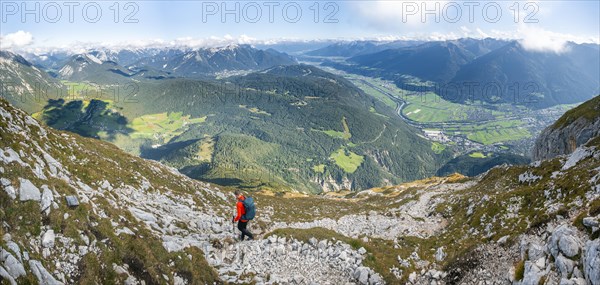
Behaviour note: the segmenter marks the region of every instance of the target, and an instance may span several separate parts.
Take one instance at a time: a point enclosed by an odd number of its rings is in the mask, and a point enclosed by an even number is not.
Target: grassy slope
[[[306,230],[296,229],[277,229],[274,234],[289,236],[304,240],[313,237],[342,240],[356,247],[365,247],[369,253],[365,263],[383,275],[387,283],[394,284],[398,281],[389,270],[392,266],[398,266],[397,256],[407,259],[414,250],[423,259],[434,263],[434,249],[443,247],[449,257],[440,265],[456,276],[459,268],[466,265],[458,261],[469,254],[476,245],[495,241],[507,235],[511,243],[516,237],[532,228],[542,227],[557,215],[570,217],[575,225],[581,226],[581,213],[600,212],[600,200],[587,200],[585,193],[591,190],[588,181],[598,172],[589,170],[600,168],[600,160],[588,158],[554,178],[550,177],[555,171],[559,171],[562,166],[560,159],[546,161],[536,167],[528,166],[500,167],[492,170],[471,187],[442,195],[446,201],[437,205],[435,212],[447,218],[449,223],[445,231],[438,235],[425,239],[410,237],[402,237],[398,239],[399,246],[394,246],[393,242],[371,238],[368,242],[346,237],[326,229],[316,228]],[[350,200],[340,200],[332,199],[317,201],[310,201],[317,198],[290,198],[277,200],[275,213],[292,211],[296,213],[293,217],[275,216],[278,220],[307,221],[314,219],[315,215],[337,219],[347,214],[364,213],[373,210],[384,213],[399,205],[390,204],[391,199],[386,195],[392,194],[407,199],[420,188],[409,188],[399,194],[392,189],[384,190],[385,196],[372,196],[366,199]],[[518,175],[526,172],[541,176],[540,180],[533,183],[519,183]],[[510,214],[508,205],[517,205],[516,212]],[[556,205],[550,211],[546,204],[549,200]],[[600,146],[600,139],[595,139],[590,145]],[[400,282],[405,282],[410,269],[405,272]],[[474,205],[472,213],[467,212],[471,205]],[[276,198],[260,197],[267,201]],[[583,206],[577,204],[581,199]]]
[[[552,129],[559,129],[564,127],[570,124],[576,120],[580,118],[584,118],[590,120],[597,119],[600,115],[600,95],[579,106],[568,111],[558,120],[552,125]]]
[[[218,280],[216,272],[208,266],[201,250],[192,248],[180,253],[168,253],[164,248],[160,239],[152,234],[130,214],[126,208],[110,206],[106,200],[98,196],[92,201],[105,211],[107,218],[94,213],[90,205],[83,203],[76,209],[68,209],[64,203],[60,203],[60,208],[52,211],[50,217],[45,217],[40,213],[39,202],[20,202],[9,198],[5,191],[0,191],[0,219],[9,225],[13,239],[23,245],[30,234],[39,235],[42,226],[48,226],[57,232],[75,240],[75,245],[85,245],[80,238],[80,232],[95,237],[101,254],[90,253],[80,262],[81,275],[77,277],[76,283],[124,283],[124,277],[116,275],[110,264],[128,264],[137,277],[149,283],[161,283],[163,273],[172,280],[171,270],[167,267],[171,261],[175,262],[178,274],[192,278],[193,282],[202,283],[211,283]],[[127,154],[111,144],[74,135],[66,137],[58,131],[48,130],[48,139],[34,138],[38,144],[51,146],[49,154],[62,163],[64,168],[89,185],[95,185],[99,181],[107,180],[113,185],[125,184],[140,187],[139,176],[146,177],[153,186],[149,191],[166,191],[193,194],[198,186],[192,181],[184,181],[163,168],[157,168],[147,161]],[[13,162],[2,176],[12,181],[13,185],[18,185],[18,177],[26,177],[37,185],[45,184],[62,195],[72,195],[76,193],[64,180],[53,178],[44,181],[24,175],[32,171]],[[18,142],[26,140],[21,136],[5,131],[7,125],[5,121],[0,121],[0,150],[9,147],[17,152],[21,150],[32,156],[33,151]],[[137,236],[116,236],[111,221],[117,221],[121,227],[137,228]],[[43,260],[41,254],[30,252],[31,259]],[[217,208],[222,203],[217,200],[206,200]],[[53,264],[44,264],[51,273],[54,269]],[[10,109],[4,100],[0,100],[0,106]],[[24,161],[31,164],[35,161],[31,158]],[[28,276],[27,280],[34,280],[32,276]],[[186,256],[192,254],[192,261]],[[69,213],[68,217],[62,213]]]

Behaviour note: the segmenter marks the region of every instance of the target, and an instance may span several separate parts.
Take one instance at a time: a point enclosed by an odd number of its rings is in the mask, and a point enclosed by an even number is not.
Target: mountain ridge
[[[460,103],[469,103],[475,101],[481,101],[491,103],[508,103],[527,106],[536,109],[546,108],[559,104],[578,103],[589,99],[600,91],[600,47],[596,44],[578,44],[571,42],[566,43],[565,50],[559,53],[527,50],[517,41],[506,41],[491,39],[467,39],[449,41],[427,42],[417,46],[391,49],[349,58],[345,63],[324,61],[324,65],[354,73],[393,80],[400,88],[422,92],[435,91],[448,100]]]

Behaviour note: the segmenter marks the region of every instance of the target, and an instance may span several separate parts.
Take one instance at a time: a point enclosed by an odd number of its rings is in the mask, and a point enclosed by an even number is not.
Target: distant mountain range
[[[452,78],[461,67],[474,59],[477,56],[468,50],[453,42],[433,42],[412,47],[393,49],[388,49],[377,53],[357,56],[350,58],[349,61],[360,65],[385,71],[386,72],[396,74],[406,74],[426,80],[440,82],[444,82]]]
[[[163,51],[155,55],[141,59],[130,65],[132,68],[148,67],[159,70],[167,71],[173,74],[188,77],[193,77],[205,74],[209,74],[226,71],[245,70],[259,70],[279,65],[288,65],[297,63],[292,57],[284,53],[281,53],[272,49],[262,50],[255,49],[248,45],[230,45],[225,47],[200,49],[186,51],[178,50],[171,50]]]
[[[101,83],[114,84],[127,81],[126,77],[130,76],[130,71],[108,57],[104,56],[97,57],[97,55],[104,55],[106,54],[90,53],[78,54],[71,57],[58,72],[58,77],[65,80],[74,81],[87,81],[95,83]]]
[[[529,51],[525,49],[517,42],[511,42],[506,45],[477,58],[465,65],[455,74],[450,83],[456,86],[466,86],[473,83],[479,83],[473,89],[473,95],[475,99],[492,101],[512,102],[529,105],[536,107],[547,107],[559,104],[565,104],[578,103],[589,99],[600,92],[600,50],[598,45],[578,44],[570,43],[564,53],[542,52]],[[456,96],[455,100],[461,102],[469,100],[469,92],[463,89],[462,96]],[[495,97],[499,86],[503,96]]]
[[[349,57],[355,56],[363,54],[368,54],[389,49],[406,47],[415,46],[424,43],[423,41],[395,41],[391,42],[369,41],[352,41],[348,42],[337,42],[322,48],[305,53],[305,54],[310,56]]]
[[[22,109],[31,112],[38,109],[44,105],[45,101],[43,97],[47,89],[59,89],[63,88],[62,84],[57,80],[41,69],[35,66],[20,55],[7,51],[0,51],[0,97],[5,97],[8,101]]]
[[[460,39],[451,41],[429,42],[414,46],[388,49],[381,51],[369,44],[360,45],[365,48],[361,55],[350,57],[345,64],[337,62],[325,62],[326,65],[352,72],[371,76],[382,77],[393,80],[401,87],[409,89],[413,86],[417,89],[425,91],[422,87],[428,85],[430,90],[437,86],[438,92],[452,101],[464,103],[473,101],[504,102],[523,104],[536,108],[542,108],[555,105],[582,102],[600,92],[600,49],[598,44],[582,44],[568,43],[563,53],[533,51],[525,49],[519,42],[490,39]],[[426,84],[418,81],[431,82]]]
[[[215,48],[187,49],[160,49],[156,48],[140,49],[106,50],[93,50],[83,53],[71,55],[64,53],[57,53],[36,55],[30,54],[26,55],[35,66],[55,72],[54,75],[67,80],[86,80],[106,82],[112,80],[120,81],[109,73],[127,76],[133,76],[142,71],[149,72],[154,76],[162,78],[171,76],[184,77],[200,77],[212,75],[222,72],[248,70],[259,70],[279,65],[287,65],[296,63],[295,59],[287,54],[276,51],[272,49],[262,50],[254,48],[248,45],[230,45],[225,47]]]
[[[34,104],[13,99],[9,102],[26,110],[51,127],[112,142],[131,153],[160,161],[177,168],[191,177],[229,185],[262,185],[268,187],[309,191],[344,189],[362,189],[430,176],[452,156],[450,151],[434,153],[430,142],[420,137],[388,107],[363,92],[347,80],[309,65],[279,65],[244,75],[232,76],[222,79],[197,77],[185,78],[173,74],[150,66],[125,68],[117,63],[113,53],[90,52],[72,56],[58,72],[60,79],[71,81],[65,83],[46,75],[49,82],[63,88],[69,85],[73,96],[66,98],[47,98]],[[246,46],[198,51],[163,51],[153,55],[155,59],[177,58],[180,68],[172,68],[173,73],[186,66],[192,72],[191,64],[203,63],[194,58],[209,53],[215,54],[212,61],[234,59],[221,56],[238,54],[238,59],[258,59],[266,54],[288,57],[271,51],[248,50]],[[104,94],[111,95],[116,85],[136,84],[133,104],[107,96],[96,98],[82,92],[87,88],[105,90]],[[13,55],[0,74],[33,70],[45,74],[23,58]],[[245,68],[251,65],[242,60],[230,66]],[[422,167],[410,168],[417,160]],[[405,145],[410,145],[412,151],[406,152]]]

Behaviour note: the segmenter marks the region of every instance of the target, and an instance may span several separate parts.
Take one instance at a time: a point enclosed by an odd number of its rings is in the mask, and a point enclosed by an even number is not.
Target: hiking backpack
[[[250,220],[254,219],[256,212],[256,210],[253,198],[251,197],[246,197],[242,202],[244,206],[245,210],[245,214],[240,218],[243,220]]]

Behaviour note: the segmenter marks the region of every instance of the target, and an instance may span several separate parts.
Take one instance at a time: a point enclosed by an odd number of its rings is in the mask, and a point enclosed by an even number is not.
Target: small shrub
[[[595,216],[599,214],[600,214],[600,199],[596,200],[595,200],[590,203],[589,215],[591,216]]]
[[[577,216],[573,222],[573,226],[577,227],[580,230],[585,230],[585,226],[583,224],[583,218],[587,216],[586,212],[582,212]]]
[[[519,281],[523,280],[524,276],[525,266],[525,262],[523,259],[515,264],[515,280]]]

